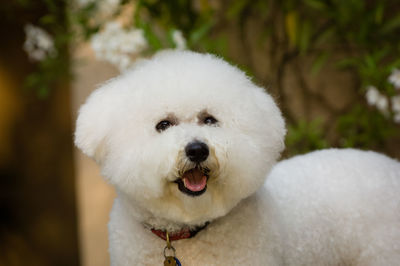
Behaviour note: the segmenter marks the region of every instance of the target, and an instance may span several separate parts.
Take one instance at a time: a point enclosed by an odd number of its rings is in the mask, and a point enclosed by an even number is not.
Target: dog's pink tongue
[[[193,169],[184,173],[183,177],[182,177],[185,187],[190,190],[195,192],[203,190],[205,187],[207,182],[207,178],[200,169]]]

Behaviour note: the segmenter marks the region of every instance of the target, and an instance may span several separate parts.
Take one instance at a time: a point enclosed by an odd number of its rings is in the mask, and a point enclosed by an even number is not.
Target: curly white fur
[[[98,162],[106,179],[115,186],[118,195],[111,214],[110,230],[110,252],[112,265],[161,265],[163,261],[162,251],[166,243],[150,232],[149,228],[177,231],[184,227],[194,228],[210,220],[210,225],[192,238],[173,242],[182,265],[396,265],[400,260],[400,163],[377,153],[349,150],[327,150],[298,157],[276,164],[264,185],[264,181],[282,151],[285,128],[281,113],[271,97],[253,83],[238,69],[213,56],[181,51],[172,51],[159,54],[149,60],[142,61],[130,71],[104,85],[93,93],[82,107],[78,117],[75,142],[80,149]],[[194,166],[187,160],[184,150],[186,145],[195,140],[202,141],[210,147],[210,155],[202,164],[210,170],[206,193],[193,198],[181,192],[174,181],[186,170]],[[156,124],[164,119],[174,120],[174,125],[162,132],[156,130]],[[202,123],[204,114],[213,116],[219,121],[215,126]]]

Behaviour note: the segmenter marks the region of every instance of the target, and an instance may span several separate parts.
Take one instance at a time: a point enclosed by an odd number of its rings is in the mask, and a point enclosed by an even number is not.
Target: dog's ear
[[[101,162],[106,152],[105,144],[108,135],[112,126],[112,108],[116,108],[113,102],[113,94],[108,92],[113,89],[112,82],[110,82],[95,90],[81,107],[78,114],[75,133],[75,145],[84,153],[98,162]]]

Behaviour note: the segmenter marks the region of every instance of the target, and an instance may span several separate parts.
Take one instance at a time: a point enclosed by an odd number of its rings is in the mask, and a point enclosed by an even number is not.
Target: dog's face
[[[93,93],[82,107],[78,117],[76,133],[76,145],[100,164],[104,176],[121,193],[127,196],[132,202],[147,210],[155,217],[191,225],[200,224],[224,215],[242,199],[255,192],[262,184],[268,172],[277,159],[283,147],[283,140],[285,133],[284,123],[279,110],[270,96],[254,84],[239,70],[214,56],[187,52],[167,52],[141,63],[132,70],[102,86]]]

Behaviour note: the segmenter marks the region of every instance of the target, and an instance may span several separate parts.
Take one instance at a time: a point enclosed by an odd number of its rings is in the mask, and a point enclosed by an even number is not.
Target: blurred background
[[[0,87],[0,266],[33,265],[71,265],[94,266],[109,265],[107,249],[107,223],[114,192],[101,178],[97,166],[73,147],[73,131],[78,108],[98,85],[126,70],[137,60],[148,57],[162,49],[186,49],[217,54],[243,70],[251,78],[274,96],[285,116],[288,129],[284,157],[330,147],[352,147],[377,150],[400,160],[400,2],[396,0],[177,0],[69,0],[12,0],[0,5]]]

